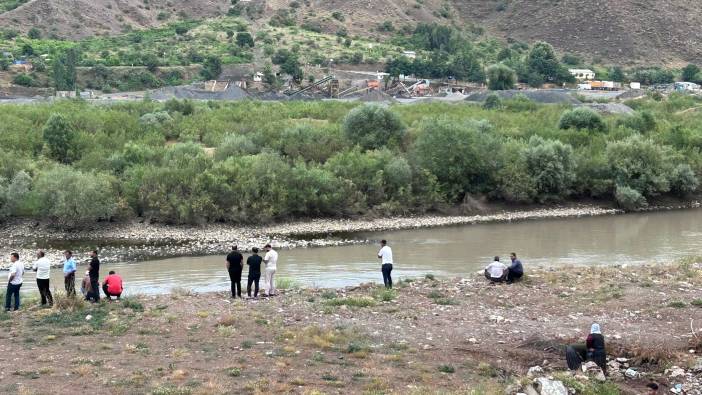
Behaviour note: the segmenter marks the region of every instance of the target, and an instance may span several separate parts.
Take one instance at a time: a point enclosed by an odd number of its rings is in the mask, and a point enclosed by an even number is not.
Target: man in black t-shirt
[[[232,251],[227,255],[226,259],[227,263],[226,264],[230,279],[231,283],[231,288],[232,298],[242,297],[241,292],[241,278],[243,266],[243,256],[238,252],[238,248],[236,245],[232,247]]]
[[[98,254],[97,250],[91,250],[90,255],[91,259],[89,265],[89,273],[91,288],[87,294],[86,297],[87,300],[91,300],[96,303],[100,301],[99,284],[99,274],[100,262],[98,258]]]
[[[261,274],[261,265],[263,260],[261,256],[258,255],[259,249],[255,247],[252,250],[253,254],[247,260],[247,264],[249,267],[247,289],[247,293],[248,297],[251,297],[251,285],[255,284],[254,298],[258,296],[259,288],[259,282]]]

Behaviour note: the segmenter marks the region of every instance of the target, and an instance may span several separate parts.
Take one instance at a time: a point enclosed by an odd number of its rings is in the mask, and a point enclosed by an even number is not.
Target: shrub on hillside
[[[406,134],[406,127],[399,117],[394,113],[388,109],[379,105],[371,104],[367,104],[356,108],[349,112],[343,122],[343,131],[347,138],[353,143],[364,149],[370,149],[382,147],[400,147]]]
[[[17,85],[28,87],[34,86],[35,82],[33,77],[27,74],[23,73],[16,75],[13,79],[13,83]]]
[[[563,113],[559,121],[559,129],[568,129],[572,128],[577,129],[584,129],[596,131],[603,131],[606,129],[606,125],[601,115],[591,109],[584,107],[574,108]]]

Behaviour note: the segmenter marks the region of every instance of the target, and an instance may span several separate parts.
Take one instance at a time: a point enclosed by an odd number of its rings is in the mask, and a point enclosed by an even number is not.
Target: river
[[[394,251],[395,260],[394,279],[416,277],[431,273],[437,276],[461,276],[478,271],[491,261],[494,255],[500,255],[506,263],[512,250],[517,253],[528,271],[529,266],[600,265],[625,264],[632,265],[657,262],[669,262],[678,258],[698,254],[702,247],[702,209],[683,210],[581,218],[534,220],[512,223],[497,223],[375,233],[362,233],[352,236],[362,240],[376,241],[386,238]],[[371,281],[382,282],[379,260],[375,257],[378,247],[376,243],[334,247],[281,250],[277,276],[294,280],[299,285],[314,287],[341,287]],[[108,270],[115,270],[123,276],[127,294],[151,294],[166,293],[176,287],[201,292],[229,289],[229,282],[223,256],[170,258],[136,263],[123,263],[103,265],[100,277],[106,276]],[[54,269],[52,273],[52,287],[63,287],[60,270]],[[34,275],[28,273],[23,291],[35,291]],[[86,267],[79,267],[79,274],[83,274]]]

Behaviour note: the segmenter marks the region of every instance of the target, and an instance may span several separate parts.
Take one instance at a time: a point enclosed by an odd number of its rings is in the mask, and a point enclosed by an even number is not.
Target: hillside
[[[254,0],[239,3],[240,12],[257,26],[282,16],[299,24],[311,23],[332,34],[343,26],[350,34],[378,38],[392,34],[386,29],[378,29],[382,25],[397,30],[403,26],[432,21],[466,27],[477,26],[497,37],[528,42],[543,40],[549,42],[562,52],[576,52],[590,59],[624,65],[660,63],[677,66],[699,58],[702,54],[702,12],[687,0],[619,0],[615,2],[594,0],[422,0],[388,0],[380,1],[358,0]],[[127,29],[154,27],[183,18],[197,19],[225,15],[230,6],[229,0],[33,0],[0,15],[0,26],[24,32],[36,26],[45,34],[68,38],[80,38],[94,35],[117,34]]]

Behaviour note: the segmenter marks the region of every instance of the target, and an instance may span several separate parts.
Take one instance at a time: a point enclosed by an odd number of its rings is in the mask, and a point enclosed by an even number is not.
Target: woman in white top
[[[45,307],[48,301],[49,307],[53,306],[53,298],[50,289],[50,273],[51,263],[48,258],[45,257],[44,251],[37,251],[37,260],[33,265],[33,270],[36,271],[36,281],[41,297],[41,305]]]

